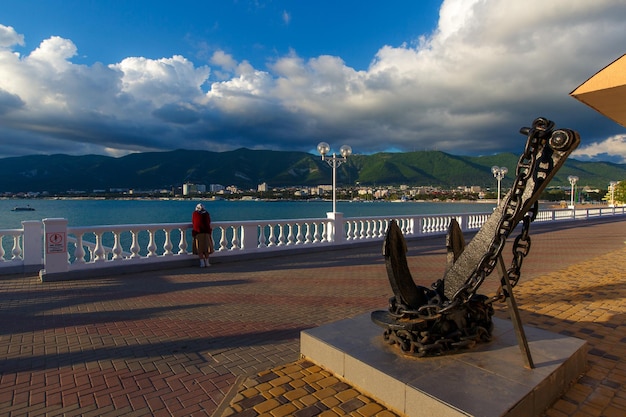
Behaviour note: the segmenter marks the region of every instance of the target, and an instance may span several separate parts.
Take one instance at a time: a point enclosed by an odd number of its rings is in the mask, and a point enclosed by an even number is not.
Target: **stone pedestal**
[[[304,357],[328,370],[395,411],[410,417],[425,416],[494,416],[538,416],[557,399],[586,369],[586,341],[564,336],[528,326],[524,326],[535,368],[525,368],[512,324],[509,320],[494,319],[493,341],[481,344],[472,349],[440,357],[418,358],[404,356],[396,347],[388,346],[382,339],[383,329],[372,323],[368,314],[303,331],[301,335],[301,352]]]

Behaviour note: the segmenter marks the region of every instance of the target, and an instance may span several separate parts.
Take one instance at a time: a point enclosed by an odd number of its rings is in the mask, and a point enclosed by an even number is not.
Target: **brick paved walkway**
[[[306,406],[323,404],[325,408],[318,408],[318,415],[392,415],[389,411],[311,363],[299,361],[299,331],[385,307],[390,291],[379,246],[371,247],[214,265],[207,269],[189,268],[79,281],[39,283],[36,277],[0,276],[0,415],[163,416],[211,415],[217,412],[229,415],[305,415]],[[626,381],[626,326],[622,324],[626,309],[626,248],[626,222],[593,221],[562,224],[557,231],[543,225],[533,225],[531,253],[524,264],[522,282],[515,290],[525,323],[589,340],[591,350],[588,357],[591,370],[546,412],[550,416],[626,416],[626,395],[622,386]],[[442,276],[445,265],[444,238],[438,237],[410,242],[409,262],[415,278],[423,286]],[[231,408],[228,401],[218,408],[229,393],[235,394]],[[258,402],[259,396],[277,398],[276,402]],[[488,294],[495,286],[489,281],[481,288]],[[504,307],[498,307],[498,316],[508,317]]]

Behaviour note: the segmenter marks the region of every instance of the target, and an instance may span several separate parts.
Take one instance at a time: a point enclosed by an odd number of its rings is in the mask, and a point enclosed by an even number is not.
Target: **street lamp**
[[[615,181],[611,181],[609,185],[610,190],[611,194],[610,207],[615,207],[615,188],[617,184],[617,182]]]
[[[570,175],[567,178],[571,186],[571,201],[570,208],[573,209],[574,207],[575,183],[576,184],[579,179],[577,176]]]
[[[492,174],[493,174],[497,181],[497,206],[501,205],[500,204],[501,186],[501,182],[504,177],[508,172],[508,168],[504,167],[493,166],[491,169]]]
[[[336,168],[348,160],[346,158],[352,154],[352,149],[350,146],[346,145],[341,146],[340,151],[341,157],[337,157],[334,152],[331,157],[326,156],[330,151],[330,145],[325,142],[321,142],[317,145],[317,149],[320,155],[322,160],[327,162],[332,168],[333,175],[332,180],[332,188],[333,213],[336,213]]]

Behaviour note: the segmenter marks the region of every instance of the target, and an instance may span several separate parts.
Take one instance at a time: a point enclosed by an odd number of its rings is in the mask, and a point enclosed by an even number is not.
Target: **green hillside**
[[[234,151],[220,152],[181,150],[132,154],[118,158],[102,156],[35,155],[0,159],[0,193],[34,191],[65,192],[69,190],[90,191],[100,189],[162,189],[180,185],[185,182],[208,184],[236,185],[241,188],[255,188],[259,184],[265,182],[274,187],[328,184],[332,183],[332,168],[318,156],[302,152],[255,150],[242,148]],[[445,188],[474,185],[493,186],[494,180],[490,170],[493,165],[508,166],[509,173],[502,182],[505,187],[510,187],[519,156],[509,153],[477,157],[457,156],[437,151],[400,153],[379,153],[371,155],[353,155],[337,169],[337,185],[383,185],[438,186]],[[551,186],[569,186],[567,175],[579,176],[579,185],[606,189],[609,182],[626,179],[626,165],[603,162],[583,162],[570,159],[552,181]]]

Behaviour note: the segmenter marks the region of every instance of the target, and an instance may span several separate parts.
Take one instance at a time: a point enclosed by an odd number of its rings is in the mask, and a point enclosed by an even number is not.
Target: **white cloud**
[[[78,65],[72,62],[79,50],[72,41],[55,36],[45,40],[28,55],[21,57],[10,48],[25,43],[12,27],[0,25],[0,134],[32,143],[31,151],[79,153],[86,150],[116,154],[143,150],[189,148],[220,150],[240,147],[308,150],[322,139],[331,143],[349,143],[356,152],[374,152],[393,148],[407,150],[437,149],[457,154],[482,154],[506,151],[520,152],[523,143],[517,129],[541,115],[555,120],[558,126],[580,130],[584,145],[578,156],[609,155],[626,158],[622,128],[569,97],[568,93],[602,67],[623,53],[623,35],[626,31],[626,8],[621,2],[572,0],[447,0],[442,3],[438,27],[432,34],[418,34],[401,45],[381,45],[367,70],[357,71],[336,56],[300,57],[296,51],[268,62],[267,68],[254,68],[247,60],[238,61],[222,50],[215,51],[209,61],[214,68],[199,66],[181,55],[158,59],[133,56],[111,64]],[[0,156],[10,156],[11,148],[0,149]]]
[[[237,64],[236,60],[234,59],[232,55],[228,54],[221,50],[217,50],[219,51],[214,52],[212,56],[210,61],[211,63],[220,67],[226,70],[233,70],[236,68]]]
[[[284,10],[282,13],[282,19],[284,23],[288,25],[291,21],[291,14]]]
[[[574,157],[579,157],[583,159],[593,159],[600,156],[609,157],[613,156],[614,162],[622,163],[626,163],[626,134],[622,134],[618,135],[612,136],[601,142],[594,142],[583,146],[576,150],[573,154]]]
[[[0,48],[8,48],[15,45],[24,45],[24,36],[17,33],[13,27],[0,24]]]

